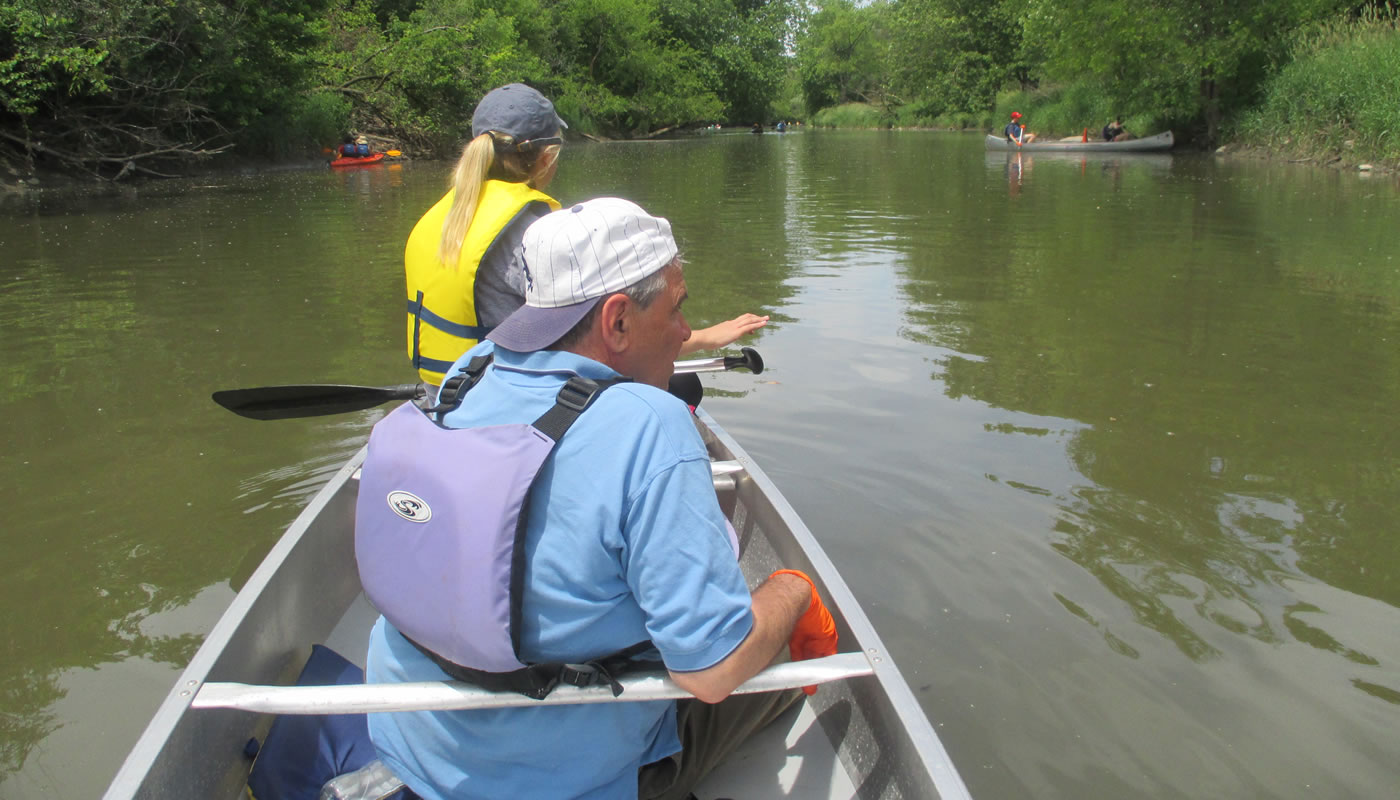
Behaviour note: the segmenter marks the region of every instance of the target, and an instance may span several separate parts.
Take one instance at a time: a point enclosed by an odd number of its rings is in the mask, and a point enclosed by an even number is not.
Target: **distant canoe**
[[[341,167],[367,165],[377,163],[383,160],[386,155],[383,153],[376,153],[363,157],[340,157],[330,162],[330,166],[335,167]]]
[[[1172,132],[1168,131],[1150,137],[1112,142],[1097,140],[1081,141],[1077,140],[1065,141],[1040,141],[1019,145],[1003,136],[986,135],[986,150],[993,151],[1066,152],[1075,151],[1126,152],[1156,152],[1168,150],[1174,145],[1174,138]]]

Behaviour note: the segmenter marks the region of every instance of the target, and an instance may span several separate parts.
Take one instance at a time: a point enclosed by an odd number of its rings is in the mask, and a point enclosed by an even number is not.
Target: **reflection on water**
[[[707,406],[751,450],[811,526],[865,604],[977,797],[1384,796],[1400,779],[1392,742],[1400,714],[1400,560],[1392,523],[1400,509],[1392,404],[1400,385],[1400,191],[1335,173],[1259,164],[1218,164],[1201,155],[987,154],[978,135],[808,132],[568,147],[553,191],[564,202],[611,193],[671,219],[687,260],[690,322],[704,326],[746,310],[774,315],[757,342],[770,368],[764,375],[706,374]],[[295,513],[364,439],[383,411],[265,424],[229,416],[206,399],[213,389],[302,382],[392,384],[411,379],[401,351],[401,251],[410,227],[446,187],[447,164],[207,179],[71,200],[10,204],[0,223],[0,319],[8,374],[0,387],[0,500],[10,509],[3,599],[35,613],[6,615],[0,791],[7,798],[97,795],[180,666]],[[79,772],[53,768],[82,754],[92,766]]]

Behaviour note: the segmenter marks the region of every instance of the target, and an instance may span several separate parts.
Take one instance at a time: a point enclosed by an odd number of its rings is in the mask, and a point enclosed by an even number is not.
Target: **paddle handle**
[[[718,371],[724,371],[740,368],[746,369],[755,374],[761,374],[764,369],[763,359],[755,349],[750,347],[742,347],[740,356],[728,356],[705,359],[698,359],[675,362],[673,369],[674,374],[679,374]]]

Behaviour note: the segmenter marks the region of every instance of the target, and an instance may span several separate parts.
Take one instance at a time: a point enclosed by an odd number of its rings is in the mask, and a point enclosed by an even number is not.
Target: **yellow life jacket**
[[[561,207],[553,198],[522,183],[489,180],[483,184],[477,207],[461,248],[456,269],[444,266],[438,256],[444,221],[455,198],[451,190],[419,220],[409,237],[405,253],[407,300],[407,346],[410,359],[424,381],[435,385],[442,384],[445,372],[458,357],[490,332],[479,325],[475,305],[475,277],[480,262],[505,228],[532,203],[545,203],[553,211]]]

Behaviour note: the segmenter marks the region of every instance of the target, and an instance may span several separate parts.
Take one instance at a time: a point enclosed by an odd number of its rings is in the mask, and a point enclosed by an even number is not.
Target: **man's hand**
[[[681,356],[704,350],[712,350],[728,346],[739,339],[765,326],[769,320],[768,315],[761,316],[750,313],[746,313],[735,318],[701,330],[692,331],[690,338],[682,345]]]
[[[798,620],[789,641],[790,659],[797,661],[834,655],[837,651],[838,638],[833,619],[817,593],[814,584],[806,574],[796,570],[778,570],[772,577],[782,574],[793,575],[807,582],[810,588],[810,600],[808,608]],[[807,686],[802,688],[807,695],[815,694],[817,686]]]

